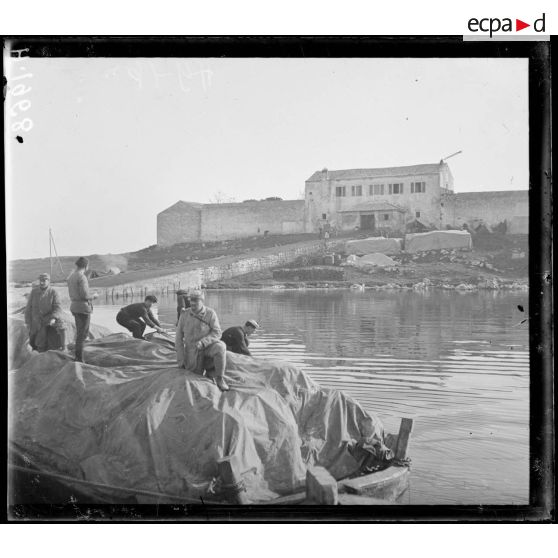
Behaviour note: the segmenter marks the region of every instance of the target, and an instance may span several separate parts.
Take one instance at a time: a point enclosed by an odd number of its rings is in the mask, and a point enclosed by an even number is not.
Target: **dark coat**
[[[152,313],[150,309],[143,303],[134,303],[124,307],[120,310],[119,314],[133,320],[141,319],[148,325],[153,328],[156,326],[161,327],[159,322]]]
[[[250,356],[252,356],[248,348],[249,340],[242,326],[234,326],[225,330],[222,335],[221,340],[227,345],[227,350],[239,354]]]

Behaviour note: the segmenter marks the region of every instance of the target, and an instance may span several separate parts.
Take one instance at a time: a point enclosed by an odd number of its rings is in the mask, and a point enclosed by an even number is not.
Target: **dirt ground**
[[[339,267],[331,266],[331,278],[318,281],[299,281],[296,276],[305,276],[309,267],[319,266],[323,277],[323,258],[301,259],[288,266],[292,271],[292,279],[274,280],[273,269],[241,276],[229,280],[210,283],[207,288],[265,288],[282,287],[291,288],[314,287],[347,287],[351,285],[363,285],[367,287],[393,286],[415,288],[421,285],[440,287],[470,286],[491,288],[494,284],[507,285],[526,285],[528,281],[528,241],[526,235],[509,236],[493,234],[473,236],[473,251],[436,250],[412,255],[403,253],[393,256],[394,266],[386,268],[372,268],[366,271],[347,266],[343,267],[345,274],[343,281],[337,280]]]

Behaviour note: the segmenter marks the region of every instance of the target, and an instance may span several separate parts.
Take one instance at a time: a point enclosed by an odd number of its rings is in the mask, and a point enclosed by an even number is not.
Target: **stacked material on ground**
[[[10,441],[12,456],[44,472],[56,473],[67,478],[65,486],[72,486],[71,478],[88,482],[73,486],[83,502],[128,503],[131,492],[139,503],[175,503],[179,498],[211,499],[219,484],[217,462],[222,457],[237,456],[249,501],[260,502],[298,490],[304,483],[307,465],[325,466],[338,479],[358,471],[361,464],[353,449],[364,439],[378,448],[378,455],[385,451],[383,427],[378,418],[364,412],[358,404],[341,392],[322,388],[296,367],[278,360],[264,360],[228,353],[227,372],[231,390],[222,393],[210,379],[177,368],[173,342],[155,334],[151,342],[133,339],[125,334],[113,334],[87,343],[84,355],[86,364],[77,363],[59,350],[33,354],[19,369],[10,372]]]
[[[472,246],[472,241],[470,233],[466,231],[446,230],[448,231],[434,231],[422,233],[410,234],[405,235],[405,251],[408,253],[413,253],[432,250],[451,249],[460,249],[471,250]]]
[[[354,240],[350,240],[345,243],[345,250],[347,254],[353,254],[358,256],[375,253],[392,254],[398,254],[401,250],[402,239],[396,238],[369,237],[369,238]]]
[[[375,253],[371,254],[368,254],[361,257],[357,257],[353,255],[349,256],[344,265],[355,267],[362,270],[372,270],[375,268],[388,268],[397,266],[397,263],[393,259],[386,255],[381,253]]]

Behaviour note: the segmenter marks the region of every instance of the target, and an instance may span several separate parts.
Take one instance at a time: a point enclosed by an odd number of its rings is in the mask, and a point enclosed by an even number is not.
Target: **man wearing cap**
[[[116,317],[117,323],[129,330],[135,339],[144,339],[143,334],[147,325],[159,332],[163,331],[159,322],[152,313],[151,308],[154,303],[157,303],[157,298],[152,295],[145,296],[144,303],[134,303],[124,307],[119,311]]]
[[[188,291],[181,289],[176,291],[177,297],[177,325],[180,318],[181,312],[185,310],[190,307],[190,297]]]
[[[75,351],[75,362],[83,362],[83,345],[89,333],[90,320],[93,309],[92,301],[99,296],[95,293],[90,293],[89,289],[88,280],[85,274],[87,270],[89,262],[85,257],[81,257],[75,262],[76,268],[67,280],[68,286],[69,296],[71,300],[70,310],[74,316],[76,328]]]
[[[25,322],[29,332],[29,342],[32,349],[41,352],[56,349],[66,350],[66,342],[65,327],[62,317],[62,310],[59,296],[55,289],[50,286],[50,275],[42,272],[39,276],[39,285],[32,290],[27,302],[25,313]]]
[[[179,319],[176,336],[176,345],[178,367],[203,375],[205,369],[208,376],[212,376],[218,388],[222,391],[228,391],[229,387],[224,377],[226,362],[226,345],[220,340],[222,332],[216,312],[204,305],[204,292],[197,290],[190,294],[190,307],[182,312]]]
[[[249,341],[248,337],[252,335],[259,327],[258,323],[254,320],[250,319],[242,326],[234,326],[227,329],[223,332],[221,339],[226,345],[228,351],[249,356],[251,356],[250,350],[248,349]]]

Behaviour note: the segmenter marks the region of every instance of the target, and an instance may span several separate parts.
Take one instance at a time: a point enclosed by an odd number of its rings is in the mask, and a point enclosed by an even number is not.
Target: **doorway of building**
[[[371,214],[367,215],[361,215],[360,218],[360,228],[363,229],[370,230],[374,230],[375,228],[375,216],[374,214]]]

